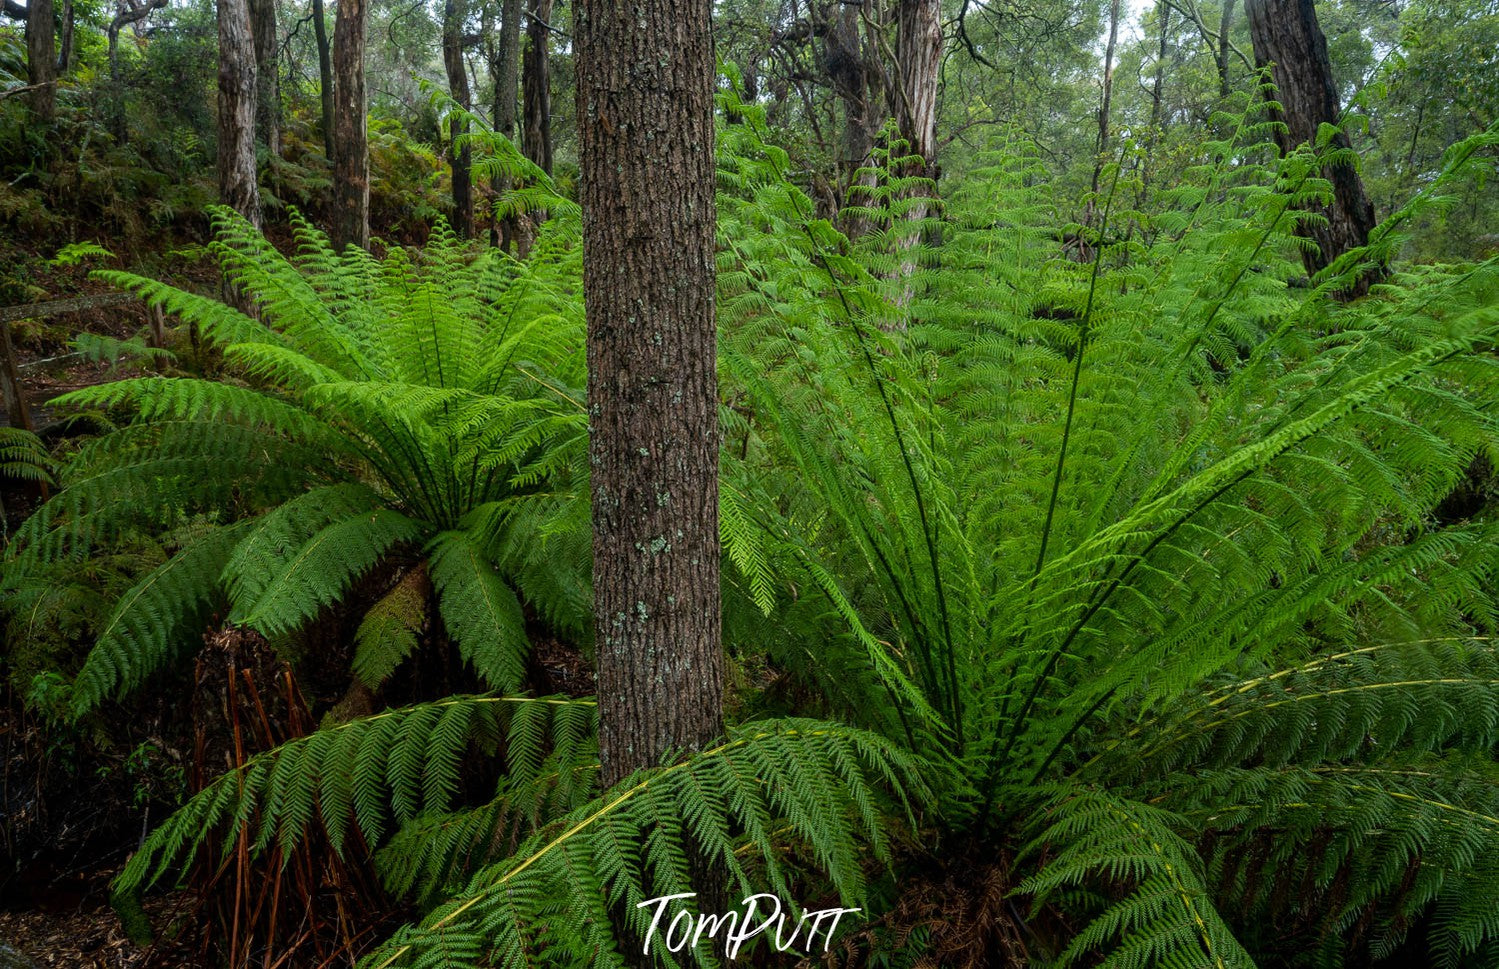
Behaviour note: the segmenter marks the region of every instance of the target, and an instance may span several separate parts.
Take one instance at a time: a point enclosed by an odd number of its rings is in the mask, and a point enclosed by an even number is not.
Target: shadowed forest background
[[[379,0],[3,0],[0,50],[0,967],[717,965],[725,947],[649,943],[647,899],[690,891],[708,914],[769,891],[795,910],[860,907],[832,940],[758,935],[739,957],[760,966],[1499,967],[1499,357],[1499,4],[1491,0]]]

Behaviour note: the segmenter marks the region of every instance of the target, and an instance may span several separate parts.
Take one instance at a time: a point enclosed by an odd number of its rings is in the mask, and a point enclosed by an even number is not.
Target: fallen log
[[[39,319],[68,313],[79,312],[137,301],[140,297],[127,293],[105,293],[37,303],[0,307],[0,323],[8,323],[24,319]]]

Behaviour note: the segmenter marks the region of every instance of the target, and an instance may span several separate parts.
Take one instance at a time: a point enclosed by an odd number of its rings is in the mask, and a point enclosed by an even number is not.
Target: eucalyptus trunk
[[[53,0],[29,0],[26,9],[25,36],[27,51],[28,82],[32,89],[29,93],[32,112],[40,123],[50,123],[55,115],[57,71],[55,41],[54,8]]]
[[[1337,125],[1340,120],[1339,99],[1326,42],[1311,0],[1249,0],[1246,7],[1256,61],[1261,70],[1271,66],[1279,109],[1274,115],[1286,126],[1274,132],[1282,154],[1306,143],[1315,143],[1321,124]],[[1365,245],[1376,222],[1375,211],[1355,167],[1344,160],[1323,166],[1322,174],[1333,186],[1330,203],[1312,208],[1326,220],[1303,220],[1296,231],[1316,245],[1302,250],[1303,263],[1313,277],[1344,253]],[[1350,297],[1366,294],[1370,284],[1383,276],[1382,266],[1366,271],[1343,296]],[[1351,148],[1348,137],[1339,130],[1328,147],[1336,151]]]
[[[1221,99],[1226,99],[1232,91],[1229,72],[1229,54],[1231,49],[1230,34],[1237,0],[1225,0],[1218,34],[1218,46],[1215,58],[1217,75],[1219,82],[1219,95]]]
[[[716,346],[715,318],[714,69],[709,0],[641,0],[627,7],[608,0],[579,0],[576,39],[593,507],[595,612],[602,781],[607,786],[677,750],[702,748],[721,733],[723,663],[720,622]]]
[[[368,14],[367,0],[338,0],[333,47],[334,93],[334,140],[337,147],[333,161],[334,199],[332,226],[333,241],[340,249],[350,244],[365,248],[369,247],[369,174],[364,56],[366,25]]]
[[[523,69],[524,126],[522,136],[522,148],[525,155],[548,174],[552,172],[553,160],[551,132],[549,32],[554,0],[530,0],[526,45]]]
[[[520,24],[522,13],[521,0],[503,0],[498,48],[491,50],[491,67],[494,77],[493,120],[495,131],[514,142],[520,84]],[[491,244],[509,250],[515,238],[517,228],[513,217],[492,222]],[[491,189],[497,201],[510,189],[510,179],[497,172],[491,180]]]
[[[257,72],[248,0],[217,0],[217,23],[219,47],[217,109],[217,171],[220,200],[258,227],[262,223],[257,179],[255,133],[257,92]]]
[[[271,156],[279,157],[281,153],[281,114],[278,63],[278,33],[275,0],[250,0],[250,9],[258,84],[257,107],[257,135]]]
[[[325,8],[323,0],[312,0],[312,17],[319,64],[320,124],[324,142],[324,154],[331,166],[335,155],[336,145],[334,130],[334,84],[329,37],[327,31]]]
[[[467,132],[467,124],[455,117],[450,119],[448,157],[451,174],[454,230],[461,239],[471,239],[474,230],[471,178],[471,151],[466,142],[460,146],[460,141]],[[464,0],[445,0],[442,42],[443,59],[451,97],[466,111],[472,110],[472,101],[463,52],[463,26],[468,12]]]

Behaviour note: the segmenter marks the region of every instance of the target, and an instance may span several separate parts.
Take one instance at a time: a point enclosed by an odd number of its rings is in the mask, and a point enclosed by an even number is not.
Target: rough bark
[[[1246,7],[1256,61],[1261,70],[1271,64],[1280,109],[1275,116],[1286,125],[1274,135],[1282,153],[1315,141],[1321,124],[1337,124],[1340,116],[1338,94],[1324,36],[1319,25],[1312,0],[1248,0]],[[1321,173],[1332,185],[1331,203],[1314,207],[1327,221],[1302,221],[1297,232],[1316,243],[1315,250],[1303,250],[1303,262],[1309,274],[1315,275],[1347,251],[1366,245],[1377,220],[1356,168],[1343,162],[1324,166]],[[1370,284],[1383,274],[1381,269],[1365,275],[1344,295],[1350,297],[1365,294]],[[1346,150],[1351,146],[1345,134],[1338,132],[1330,147]]]
[[[709,0],[641,0],[629,6],[606,0],[581,0],[577,6],[578,110],[584,238],[594,541],[594,572],[602,776],[606,785],[661,759],[669,750],[700,748],[721,733],[722,671],[719,582],[717,390],[714,285],[715,221],[712,96],[714,73]]]
[[[27,49],[28,83],[33,89],[30,95],[31,110],[40,123],[51,123],[55,114],[57,73],[53,0],[29,0],[26,9],[25,37]]]
[[[521,0],[503,0],[497,48],[491,48],[491,70],[494,77],[493,100],[493,120],[495,131],[509,139],[514,140],[520,84],[520,24],[522,13]],[[514,219],[506,219],[491,227],[491,243],[509,251],[517,229]],[[492,178],[491,188],[496,200],[510,189],[509,179],[499,173]]]
[[[473,213],[471,179],[471,151],[467,143],[458,148],[459,138],[467,133],[467,125],[455,118],[449,120],[448,158],[451,172],[453,214],[453,228],[460,238],[467,239],[473,236]],[[463,51],[463,26],[468,12],[465,0],[445,0],[444,7],[442,45],[444,65],[451,97],[466,111],[473,108]]]
[[[271,155],[279,157],[281,153],[281,114],[278,69],[278,36],[275,0],[250,0],[250,9],[258,83],[257,102],[257,136]]]
[[[219,50],[217,110],[217,166],[220,200],[258,227],[261,217],[256,168],[255,133],[257,90],[257,74],[248,0],[217,0],[217,15]]]
[[[522,135],[522,149],[525,155],[550,175],[553,163],[551,133],[549,30],[554,0],[530,0],[523,71],[524,125]]]
[[[367,0],[338,0],[332,56],[334,76],[334,141],[337,147],[333,161],[334,201],[332,223],[332,241],[340,249],[350,244],[369,248],[369,187],[364,49],[368,11]]]
[[[327,33],[326,18],[323,0],[312,0],[312,15],[319,66],[321,118],[320,123],[325,148],[324,155],[332,165],[336,144],[334,132],[334,83],[329,39]]]
[[[935,177],[937,93],[942,43],[939,3],[935,0],[899,0],[896,49],[901,85],[899,124],[902,138],[907,142],[911,154],[921,156],[926,176]]]

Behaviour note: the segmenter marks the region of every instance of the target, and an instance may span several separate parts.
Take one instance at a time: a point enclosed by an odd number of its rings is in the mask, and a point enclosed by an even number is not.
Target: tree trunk
[[[935,177],[937,93],[942,41],[939,3],[935,0],[899,0],[896,53],[901,84],[901,107],[899,121],[901,136],[907,143],[911,154],[920,156],[927,177]]]
[[[24,394],[24,387],[20,379],[18,359],[11,336],[10,320],[0,320],[0,403],[4,404],[10,426],[31,432],[35,429]]]
[[[594,573],[602,779],[606,786],[678,749],[699,749],[721,733],[723,664],[720,623],[715,299],[714,78],[710,0],[640,0],[629,6],[606,0],[579,0],[576,21],[578,96],[593,499]]]
[[[334,132],[334,83],[330,48],[323,0],[312,0],[312,15],[319,66],[321,114],[320,121],[324,141],[325,155],[331,165],[334,159],[336,144]]]
[[[877,95],[877,81],[862,39],[862,2],[840,3],[824,37],[823,63],[834,93],[841,104],[844,124],[841,142],[840,179],[845,195],[843,204],[868,205],[875,180],[874,174],[860,172],[871,167],[875,138],[886,117]],[[866,216],[840,213],[840,228],[850,238],[856,238],[869,231],[870,223]]]
[[[219,48],[217,110],[217,168],[220,199],[258,227],[262,222],[256,172],[255,134],[257,76],[248,0],[217,0],[217,17]]]
[[[64,0],[62,20],[63,30],[57,60],[57,71],[59,77],[71,70],[74,50],[75,9],[73,0]]]
[[[55,114],[57,69],[56,60],[54,14],[53,0],[29,0],[26,10],[25,36],[27,49],[28,83],[35,89],[30,92],[31,109],[40,123],[51,123]]]
[[[1100,177],[1109,147],[1115,53],[1116,49],[1121,10],[1121,0],[1111,0],[1109,10],[1109,33],[1105,51],[1104,69],[1101,102],[1097,117],[1098,130],[1096,159],[1092,177],[1092,191],[1096,194],[1099,190]]]
[[[278,66],[278,36],[275,0],[250,0],[250,10],[255,48],[255,56],[258,84],[257,111],[257,136],[272,156],[280,157],[281,151],[281,119]]]
[[[907,154],[916,160],[902,171],[903,176],[919,176],[936,182],[936,151],[937,92],[942,44],[939,0],[900,0],[897,15],[896,59],[900,85],[898,120],[901,137],[907,144]],[[911,197],[921,196],[906,211],[906,218],[913,228],[901,235],[897,244],[903,253],[898,274],[906,282],[898,298],[901,309],[909,306],[914,292],[910,282],[916,267],[914,251],[921,240],[921,224],[929,215],[932,187],[925,186],[912,190]],[[886,327],[904,331],[906,317],[902,314]]]
[[[523,69],[524,127],[522,137],[522,149],[525,155],[550,175],[553,163],[551,135],[549,37],[553,0],[530,0],[527,39]]]
[[[1219,99],[1227,99],[1231,92],[1229,72],[1230,34],[1236,4],[1236,0],[1225,0],[1220,25],[1216,58],[1216,68],[1219,81]]]
[[[1160,0],[1157,6],[1157,14],[1159,30],[1159,42],[1151,93],[1150,129],[1148,133],[1149,145],[1153,147],[1158,140],[1163,112],[1163,91],[1166,62],[1169,49],[1170,14],[1172,9],[1168,0]]]
[[[520,85],[520,23],[522,12],[521,0],[503,0],[498,50],[492,50],[491,67],[494,78],[494,95],[493,120],[496,132],[513,141],[515,137],[516,116]],[[514,219],[506,219],[491,228],[491,243],[509,251],[517,230]],[[509,179],[499,173],[492,178],[491,187],[496,199],[510,189]]]
[[[333,48],[334,90],[334,141],[337,146],[333,165],[334,199],[332,238],[339,250],[350,244],[365,248],[369,247],[369,188],[364,51],[368,0],[338,0]]]
[[[108,113],[108,123],[117,144],[124,145],[128,139],[124,82],[120,75],[118,56],[118,41],[121,30],[146,18],[150,13],[167,5],[168,0],[146,0],[142,3],[122,4],[106,28],[110,85]]]
[[[1313,0],[1249,0],[1246,6],[1256,61],[1261,70],[1271,64],[1281,110],[1274,115],[1285,124],[1285,130],[1276,130],[1275,138],[1283,154],[1302,144],[1315,143],[1320,124],[1337,124],[1340,116],[1338,94],[1324,37],[1317,20]],[[1303,260],[1309,274],[1314,276],[1345,252],[1365,245],[1376,223],[1374,210],[1355,167],[1345,163],[1324,165],[1323,174],[1333,186],[1331,203],[1314,209],[1326,219],[1325,225],[1303,220],[1297,232],[1316,243],[1315,251],[1303,248]],[[1362,296],[1384,271],[1378,270],[1363,276],[1344,296]],[[1332,149],[1350,149],[1347,136],[1340,131],[1332,141]]]
[[[445,0],[444,7],[442,45],[444,64],[451,96],[464,110],[472,110],[472,101],[463,52],[463,28],[467,13],[465,0]],[[454,210],[453,229],[461,239],[470,239],[473,234],[472,194],[470,177],[471,153],[468,144],[458,147],[459,138],[467,132],[467,125],[454,118],[449,121],[449,143],[448,156],[451,169],[452,197]]]

